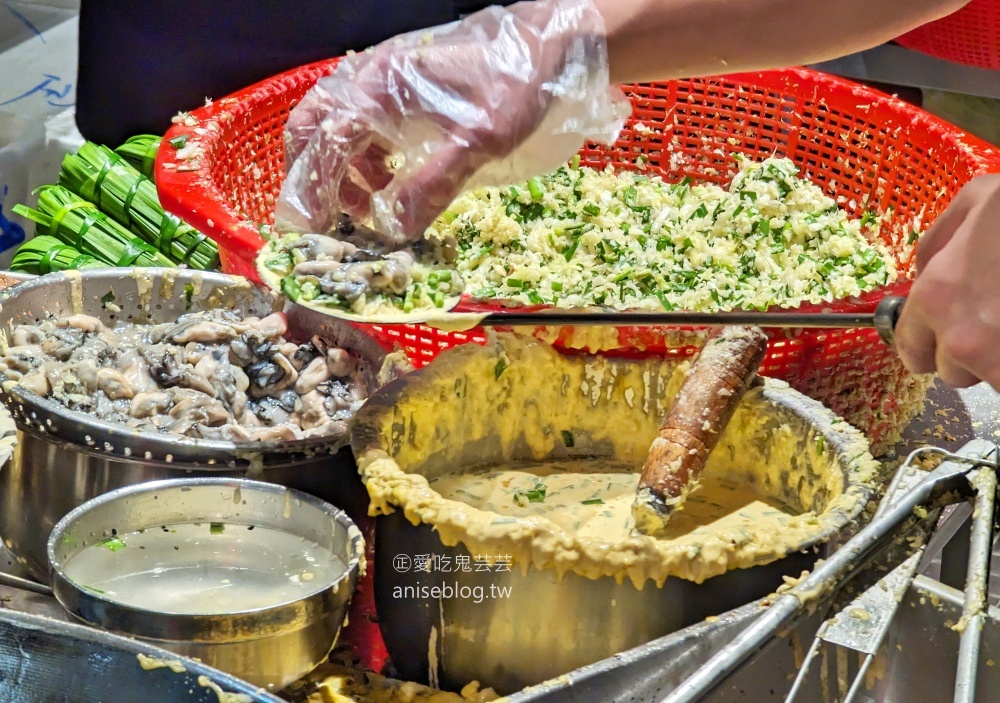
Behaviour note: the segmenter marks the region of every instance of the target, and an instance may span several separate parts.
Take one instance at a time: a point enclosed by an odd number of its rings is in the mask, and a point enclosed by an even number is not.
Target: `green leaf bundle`
[[[37,224],[36,234],[52,236],[83,253],[92,256],[110,266],[126,267],[130,266],[175,268],[175,264],[169,258],[98,209],[95,205],[59,185],[48,185],[37,189],[38,199],[37,210],[20,205],[14,206],[13,211]]]
[[[106,267],[106,264],[89,255],[85,254],[54,237],[47,235],[37,235],[20,246],[12,259],[10,270],[37,275],[68,270],[99,267]]]
[[[160,204],[154,184],[110,149],[87,141],[76,154],[69,154],[63,160],[58,183],[92,203],[119,223],[127,227],[176,263],[200,270],[213,270],[218,267],[219,255],[216,243],[178,218],[165,212]]]
[[[125,143],[115,149],[115,152],[146,177],[154,181],[154,165],[157,152],[161,142],[161,137],[154,135],[138,135],[128,139]]]

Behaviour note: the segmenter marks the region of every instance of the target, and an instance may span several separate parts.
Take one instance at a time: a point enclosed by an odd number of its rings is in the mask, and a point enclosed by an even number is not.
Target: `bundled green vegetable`
[[[77,194],[137,234],[177,264],[185,264],[191,268],[202,270],[212,270],[218,267],[219,257],[217,245],[209,238],[178,218],[165,212],[160,204],[154,184],[110,149],[87,141],[76,154],[67,155],[63,160],[59,180],[60,185]]]
[[[154,174],[154,165],[157,152],[161,142],[161,137],[154,135],[139,135],[130,138],[114,151],[145,176],[150,179],[155,181]]]
[[[78,249],[62,243],[59,239],[48,235],[37,235],[19,247],[10,265],[10,270],[38,275],[68,270],[99,267],[106,267],[106,264],[89,255],[81,253]]]
[[[13,211],[37,224],[35,241],[41,235],[49,235],[85,254],[92,256],[110,266],[165,267],[174,269],[175,265],[169,258],[98,209],[94,204],[83,199],[58,184],[37,188],[38,200],[37,210],[19,204],[14,206]]]

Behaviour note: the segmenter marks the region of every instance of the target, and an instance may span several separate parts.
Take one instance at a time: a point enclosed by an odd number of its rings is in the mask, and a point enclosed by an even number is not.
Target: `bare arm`
[[[812,63],[875,46],[920,25],[956,11],[970,0],[536,0],[489,8],[456,23],[404,35],[342,60],[334,74],[321,80],[291,114],[286,130],[285,151],[290,166],[276,208],[276,226],[287,231],[326,232],[344,212],[361,221],[370,218],[393,246],[419,239],[431,223],[461,191],[475,186],[516,182],[553,169],[571,157],[585,140],[607,142],[614,137],[628,107],[610,84],[705,76]],[[403,157],[399,169],[391,170],[385,157],[386,142]]]
[[[617,83],[640,82],[785,67],[833,59],[879,45],[914,28],[957,11],[970,0],[594,0],[606,23],[611,79]]]

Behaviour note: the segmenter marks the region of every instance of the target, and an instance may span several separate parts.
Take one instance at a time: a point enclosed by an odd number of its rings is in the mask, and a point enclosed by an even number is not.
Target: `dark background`
[[[85,138],[113,147],[139,133],[164,134],[174,114],[202,106],[206,98],[217,99],[263,79],[299,65],[344,54],[348,49],[361,50],[398,34],[448,22],[492,4],[509,5],[513,0],[246,0],[237,3],[230,0],[82,0],[81,7],[76,116],[78,127]]]

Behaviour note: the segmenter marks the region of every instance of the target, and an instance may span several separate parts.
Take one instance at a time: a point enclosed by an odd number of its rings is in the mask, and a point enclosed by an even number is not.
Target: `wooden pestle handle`
[[[755,378],[766,351],[767,337],[758,327],[724,327],[713,331],[695,360],[668,412],[657,437],[653,442],[643,468],[632,510],[638,532],[653,536],[661,535],[674,511],[680,507],[689,492],[697,486],[708,458],[738,405]]]

